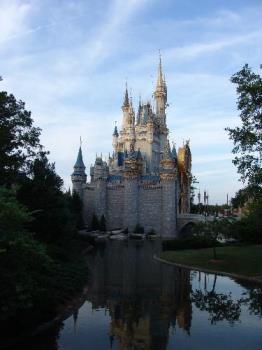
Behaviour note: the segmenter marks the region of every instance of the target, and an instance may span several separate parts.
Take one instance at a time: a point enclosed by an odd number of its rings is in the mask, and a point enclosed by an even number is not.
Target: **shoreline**
[[[157,261],[180,268],[208,273],[213,274],[224,276],[239,280],[244,280],[250,282],[256,282],[254,283],[262,284],[262,276],[261,278],[257,277],[251,277],[243,275],[239,275],[237,274],[220,271],[213,270],[205,268],[201,268],[199,267],[181,264],[169,261],[161,258],[155,255],[152,257]]]

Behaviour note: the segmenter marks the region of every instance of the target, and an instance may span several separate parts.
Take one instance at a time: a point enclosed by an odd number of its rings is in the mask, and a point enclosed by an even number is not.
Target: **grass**
[[[161,253],[160,258],[172,262],[179,264],[221,272],[231,273],[251,277],[262,276],[262,245],[250,245],[248,246],[234,246],[218,247],[216,248],[218,261],[213,261],[213,249],[209,248],[193,250],[167,251]]]

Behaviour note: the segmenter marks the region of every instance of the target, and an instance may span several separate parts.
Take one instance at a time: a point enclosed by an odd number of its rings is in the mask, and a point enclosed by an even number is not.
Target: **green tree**
[[[20,203],[16,199],[13,191],[7,189],[3,187],[0,187],[0,240],[4,240],[13,238],[19,233],[24,231],[25,224],[29,222],[32,218],[28,210]]]
[[[228,237],[230,235],[231,223],[227,218],[221,218],[219,219],[214,219],[213,221],[199,222],[194,228],[194,233],[207,238],[210,239],[213,247],[213,255],[214,259],[217,259],[217,252],[216,248],[218,241],[217,241],[220,236],[224,238],[224,237]]]
[[[30,226],[30,231],[36,233],[36,237],[42,241],[49,242],[64,239],[70,234],[73,229],[72,214],[72,210],[70,210],[70,204],[62,190],[63,180],[56,174],[54,164],[50,164],[45,153],[43,152],[39,152],[29,169],[30,177],[25,176],[20,181],[20,187],[17,192],[17,198],[32,211],[35,211],[34,219]]]
[[[0,95],[0,175],[0,185],[12,185],[17,179],[19,172],[28,172],[28,167],[35,155],[41,147],[39,141],[40,129],[33,126],[33,120],[30,112],[25,109],[25,103],[16,99],[13,95],[1,90]]]
[[[238,97],[238,109],[240,112],[241,126],[233,128],[226,128],[229,134],[230,139],[234,141],[234,147],[232,151],[236,156],[233,161],[234,165],[236,165],[241,179],[245,185],[245,190],[238,193],[237,196],[241,196],[243,201],[243,194],[245,199],[252,198],[252,200],[261,200],[262,190],[262,169],[261,165],[262,159],[262,89],[262,79],[260,75],[254,73],[246,63],[242,69],[231,77],[231,82],[237,85],[236,89]]]

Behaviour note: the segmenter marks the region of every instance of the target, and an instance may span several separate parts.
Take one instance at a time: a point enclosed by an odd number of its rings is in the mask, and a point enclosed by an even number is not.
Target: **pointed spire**
[[[126,81],[126,85],[124,98],[123,107],[129,107],[129,99],[128,90],[127,83]]]
[[[117,126],[115,121],[114,133],[113,131],[113,136],[118,137],[119,136]]]
[[[167,138],[166,143],[164,148],[163,159],[172,159],[172,155],[171,153],[169,140]]]
[[[165,90],[165,84],[166,86],[165,81],[163,75],[162,68],[162,64],[161,53],[159,49],[159,64],[158,69],[157,84],[157,88],[164,88]]]
[[[141,120],[142,107],[141,96],[140,94],[139,98],[139,102],[137,114],[137,124],[140,124]]]
[[[172,148],[171,155],[172,153],[172,157],[175,161],[177,158],[177,154],[175,144],[173,141]]]
[[[77,158],[76,162],[74,166],[75,167],[81,168],[85,168],[85,167],[83,160],[82,153],[81,145],[80,145]]]

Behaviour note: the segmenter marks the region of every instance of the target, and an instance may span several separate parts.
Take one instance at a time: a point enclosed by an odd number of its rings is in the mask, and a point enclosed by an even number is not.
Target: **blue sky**
[[[56,163],[56,169],[64,180],[66,189],[70,184],[70,176],[79,145],[79,135],[83,140],[83,154],[88,173],[97,151],[107,156],[112,149],[111,137],[115,120],[121,125],[121,107],[126,77],[136,105],[140,93],[143,99],[150,98],[154,88],[158,58],[158,49],[161,49],[168,90],[168,100],[169,104],[167,120],[170,131],[170,140],[179,145],[189,137],[193,156],[193,172],[199,181],[200,190],[208,189],[211,203],[224,203],[228,192],[230,197],[241,187],[236,170],[232,164],[232,144],[224,130],[225,126],[236,126],[239,122],[236,101],[235,87],[229,81],[230,76],[247,63],[258,73],[262,55],[262,2],[249,0],[107,0],[64,1],[60,0],[0,0],[0,74],[4,79],[0,87],[26,102],[26,108],[31,110],[36,124],[42,128],[42,142],[51,153],[49,158]]]

